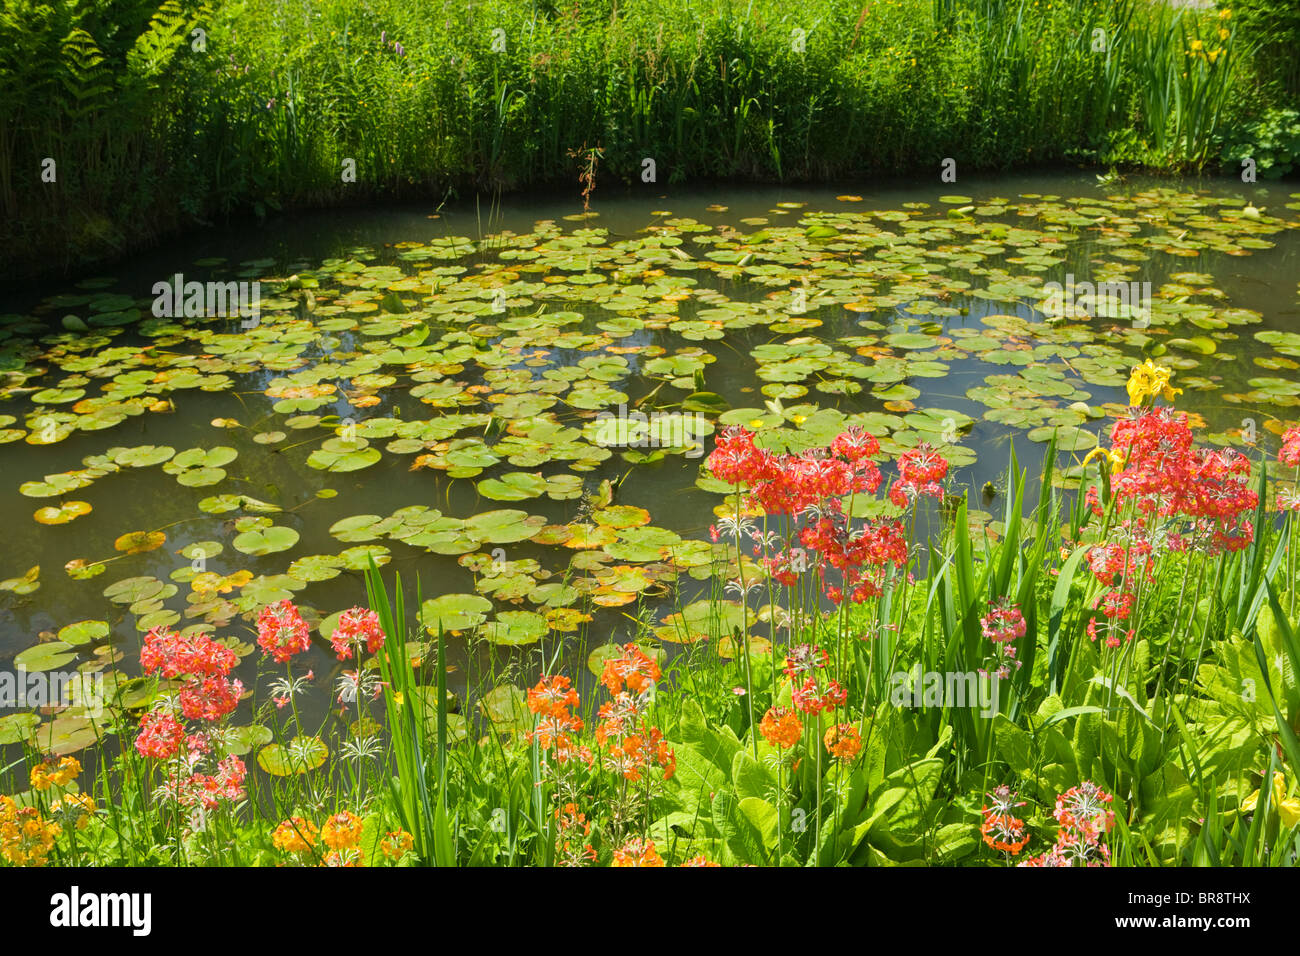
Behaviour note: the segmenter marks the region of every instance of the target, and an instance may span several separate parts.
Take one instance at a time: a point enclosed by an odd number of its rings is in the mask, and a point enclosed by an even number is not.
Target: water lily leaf
[[[141,468],[164,463],[171,459],[175,454],[175,449],[168,446],[143,445],[130,448],[122,448],[110,449],[107,453],[115,463],[123,467]]]
[[[6,715],[0,718],[0,745],[8,745],[31,740],[37,735],[37,729],[41,721],[40,716],[34,713],[22,712]]]
[[[57,640],[35,645],[14,656],[14,666],[30,672],[46,671],[61,667],[76,658],[77,654],[70,644]]]
[[[157,549],[165,543],[166,535],[163,531],[135,531],[123,535],[117,538],[114,543],[114,549],[129,555],[148,552]]]
[[[307,463],[310,467],[337,473],[353,472],[372,466],[383,457],[378,449],[366,447],[353,450],[319,449],[308,456]]]
[[[109,635],[110,627],[106,621],[98,620],[86,620],[63,626],[58,633],[59,640],[67,645],[82,645],[101,640]]]
[[[545,636],[548,630],[546,618],[542,615],[535,612],[521,611],[508,611],[499,613],[494,621],[488,623],[486,630],[486,637],[489,642],[500,645],[517,646],[535,643]]]
[[[493,606],[491,601],[478,595],[468,594],[446,594],[434,599],[426,600],[422,606],[422,620],[425,627],[431,634],[436,634],[440,627],[445,631],[462,631],[475,627],[482,623]]]
[[[233,547],[242,553],[259,556],[287,550],[297,543],[300,536],[296,530],[282,526],[274,526],[266,528],[246,531],[238,535],[232,543]]]
[[[29,569],[22,577],[7,579],[0,582],[0,590],[6,590],[19,595],[31,593],[40,588],[39,577],[40,568],[38,564]]]
[[[1053,434],[1055,434],[1058,449],[1062,451],[1081,451],[1095,447],[1098,443],[1097,437],[1089,431],[1073,426],[1058,427],[1050,426],[1044,426],[1029,431],[1027,437],[1032,441],[1045,443],[1052,440]]]
[[[104,736],[110,732],[108,728],[97,724],[88,717],[61,715],[51,723],[40,727],[36,732],[35,741],[40,750],[51,755],[61,756],[77,752],[95,744]]]
[[[464,531],[467,536],[479,542],[496,544],[517,542],[532,537],[547,522],[540,516],[532,516],[517,510],[499,510],[479,514],[465,520]]]
[[[286,572],[291,577],[302,582],[317,582],[334,579],[342,572],[342,560],[332,555],[311,555],[298,558],[290,564]]]
[[[643,526],[649,523],[651,519],[650,512],[643,508],[627,505],[619,505],[610,507],[594,512],[591,517],[593,521],[600,525],[615,529],[623,529]]]
[[[485,479],[477,484],[480,495],[493,500],[516,501],[540,496],[546,491],[547,481],[538,473],[509,472],[498,479]]]
[[[372,559],[376,565],[381,567],[387,564],[391,559],[391,553],[388,548],[376,545],[360,545],[341,552],[338,557],[346,569],[357,571],[365,571]]]
[[[257,513],[276,513],[282,510],[279,506],[242,494],[224,494],[207,497],[199,501],[199,509],[210,514],[219,514],[241,509]]]
[[[285,744],[273,743],[262,748],[257,754],[257,763],[266,772],[276,776],[288,776],[304,774],[323,765],[328,758],[329,750],[324,741],[317,737],[299,735]]]
[[[270,742],[273,738],[272,731],[267,727],[259,725],[248,725],[228,728],[224,738],[227,752],[237,756],[244,756],[254,749]]]
[[[527,706],[527,699],[523,690],[512,685],[503,685],[492,689],[482,696],[479,702],[480,709],[500,732],[522,732],[532,728],[532,717]]]
[[[147,576],[141,576],[124,579],[108,586],[103,592],[104,596],[114,603],[129,605],[152,598],[164,591],[164,583],[156,578]]]
[[[39,523],[49,525],[62,524],[67,523],[91,511],[92,507],[89,503],[82,501],[66,501],[56,507],[45,507],[37,510],[34,514],[35,520]]]
[[[734,601],[723,601],[713,605],[707,599],[690,603],[679,612],[665,616],[662,626],[655,628],[655,633],[661,640],[674,643],[690,643],[731,634],[734,630],[746,628],[746,615],[741,605]]]

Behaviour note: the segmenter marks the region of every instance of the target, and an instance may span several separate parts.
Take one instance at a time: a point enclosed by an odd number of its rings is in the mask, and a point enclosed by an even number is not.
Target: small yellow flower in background
[[[1284,826],[1288,828],[1295,827],[1300,821],[1300,799],[1287,797],[1287,788],[1284,774],[1280,772],[1275,772],[1273,777],[1271,799],[1272,808],[1277,812]],[[1253,811],[1256,807],[1261,793],[1257,790],[1246,798],[1241,805],[1241,811]]]
[[[1220,39],[1225,40],[1230,36],[1230,31],[1225,28],[1219,28],[1218,33]]]
[[[1203,46],[1202,41],[1196,39],[1191,41],[1190,47],[1192,51],[1200,51]]]
[[[1134,367],[1127,384],[1130,406],[1139,407],[1146,398],[1160,395],[1171,403],[1176,395],[1182,394],[1182,390],[1171,387],[1170,382],[1173,370],[1156,365],[1148,358],[1143,364]]]
[[[765,424],[764,420],[760,418],[756,418],[749,422],[749,428],[756,430],[762,428]]]
[[[391,859],[396,860],[413,848],[413,835],[400,829],[388,833],[381,846],[382,853]]]
[[[1231,9],[1224,9],[1219,11],[1218,17],[1222,20],[1227,20],[1231,18],[1232,13]]]
[[[84,830],[96,810],[94,798],[87,794],[68,794],[50,804],[50,811],[53,816],[60,818],[62,825],[72,825],[78,830]]]
[[[33,767],[30,772],[30,784],[33,789],[43,791],[53,786],[61,787],[72,781],[81,772],[82,768],[79,762],[75,757],[68,756],[61,759],[56,765],[52,759]]]

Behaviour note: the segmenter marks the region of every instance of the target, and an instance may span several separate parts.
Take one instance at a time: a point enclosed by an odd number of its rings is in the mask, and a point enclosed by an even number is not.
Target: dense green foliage
[[[421,4],[400,0],[351,3],[95,0],[59,4],[12,0],[0,12],[0,202],[6,275],[31,274],[141,245],[174,228],[231,215],[378,196],[440,198],[455,190],[572,183],[597,149],[595,181],[640,184],[649,157],[658,183],[703,179],[822,180],[883,172],[938,177],[942,159],[954,159],[959,173],[1065,159],[1197,168],[1217,158],[1220,130],[1240,127],[1295,92],[1294,23],[1281,4],[1249,3],[1241,19],[1140,1],[891,0],[872,4],[827,0],[796,7],[774,1],[700,3],[597,0]],[[344,160],[355,160],[355,182],[344,182]]]

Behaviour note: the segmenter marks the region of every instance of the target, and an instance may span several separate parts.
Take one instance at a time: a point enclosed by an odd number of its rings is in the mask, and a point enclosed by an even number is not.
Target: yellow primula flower
[[[1284,773],[1275,771],[1273,778],[1271,800],[1272,807],[1279,815],[1283,825],[1288,828],[1295,827],[1300,821],[1300,799],[1287,797],[1287,789]],[[1257,805],[1260,794],[1259,789],[1242,801],[1241,808],[1243,812],[1254,810]]]

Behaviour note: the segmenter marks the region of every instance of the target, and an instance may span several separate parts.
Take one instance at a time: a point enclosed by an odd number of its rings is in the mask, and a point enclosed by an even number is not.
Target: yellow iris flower
[[[1284,773],[1275,771],[1272,783],[1271,805],[1279,815],[1283,825],[1288,828],[1296,826],[1300,821],[1300,799],[1287,797],[1287,789]],[[1260,794],[1259,789],[1246,798],[1241,805],[1242,812],[1254,810],[1257,805]]]
[[[1122,470],[1124,465],[1124,456],[1110,449],[1099,446],[1090,450],[1083,460],[1084,467],[1095,458],[1103,458],[1109,461],[1111,465],[1112,474],[1116,474]]]
[[[1143,364],[1133,368],[1127,386],[1130,407],[1140,406],[1146,398],[1161,395],[1167,401],[1173,402],[1175,396],[1181,394],[1183,390],[1174,388],[1170,384],[1172,373],[1171,369],[1156,365],[1148,358]]]

